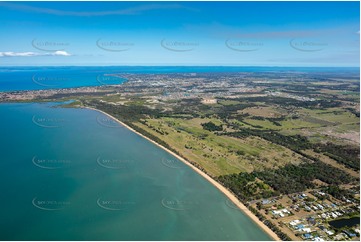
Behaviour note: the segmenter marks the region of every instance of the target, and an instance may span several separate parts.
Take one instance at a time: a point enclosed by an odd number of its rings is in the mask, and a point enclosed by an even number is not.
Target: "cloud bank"
[[[0,57],[26,57],[43,56],[71,56],[71,54],[65,51],[56,51],[51,53],[47,53],[29,52],[14,52],[8,51],[10,52],[0,52]]]

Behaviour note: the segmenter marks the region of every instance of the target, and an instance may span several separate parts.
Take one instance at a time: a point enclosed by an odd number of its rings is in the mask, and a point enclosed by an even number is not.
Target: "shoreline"
[[[277,234],[271,230],[271,229],[258,219],[258,217],[254,214],[234,195],[226,188],[208,175],[193,165],[188,161],[182,157],[181,157],[172,151],[166,148],[144,135],[140,133],[121,121],[109,114],[101,110],[89,107],[80,107],[83,108],[99,112],[103,114],[112,119],[129,130],[142,137],[154,144],[158,147],[164,150],[178,159],[191,168],[200,175],[225,195],[229,199],[246,215],[258,226],[271,237],[274,241],[281,241]]]

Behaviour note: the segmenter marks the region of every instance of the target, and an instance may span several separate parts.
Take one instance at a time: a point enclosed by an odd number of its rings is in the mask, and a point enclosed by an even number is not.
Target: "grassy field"
[[[269,118],[276,117],[281,117],[284,113],[285,115],[285,111],[275,107],[269,106],[258,106],[254,107],[246,108],[240,111],[240,113],[244,114],[246,113],[252,116],[257,116]]]
[[[145,124],[141,123],[136,123],[136,125],[167,142],[172,147],[181,153],[190,160],[199,164],[203,167],[211,174],[215,176],[236,173],[243,171],[250,172],[254,170],[259,170],[278,167],[290,163],[297,164],[301,162],[301,156],[284,147],[269,142],[257,137],[249,137],[245,139],[241,139],[225,136],[219,136],[202,128],[201,124],[211,121],[219,126],[222,122],[217,119],[206,119],[196,118],[188,120],[173,118],[162,118],[160,119],[149,119],[145,120]]]
[[[349,111],[342,107],[337,108],[319,109],[298,108],[288,112],[282,108],[271,105],[267,106],[253,107],[240,110],[239,113],[250,115],[241,120],[228,120],[232,123],[233,122],[244,128],[254,128],[264,130],[274,130],[286,135],[290,135],[301,134],[309,137],[311,141],[320,142],[324,142],[329,141],[338,143],[347,142],[351,143],[354,142],[359,143],[359,118]],[[275,123],[271,119],[276,117],[283,119]],[[263,121],[258,117],[264,117]]]
[[[339,124],[351,123],[355,123],[359,122],[359,117],[358,119],[355,115],[348,111],[340,108],[329,108],[331,109],[322,110],[318,110],[304,109],[300,110],[300,114],[305,116],[307,117],[311,117],[315,119],[322,120],[330,123]]]

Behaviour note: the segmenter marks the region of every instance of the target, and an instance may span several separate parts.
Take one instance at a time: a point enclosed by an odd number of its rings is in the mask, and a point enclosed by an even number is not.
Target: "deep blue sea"
[[[189,66],[185,67],[179,66],[158,66],[154,67],[150,66],[123,66],[95,67],[89,67],[0,67],[0,91],[36,90],[45,89],[50,89],[67,88],[89,86],[96,86],[116,84],[120,84],[126,81],[126,79],[113,76],[111,74],[137,73],[139,74],[143,73],[147,74],[156,73],[213,73],[236,72],[341,72],[348,71],[359,72],[359,68],[339,68],[285,67],[234,67],[210,66],[206,67],[196,66],[195,67]]]

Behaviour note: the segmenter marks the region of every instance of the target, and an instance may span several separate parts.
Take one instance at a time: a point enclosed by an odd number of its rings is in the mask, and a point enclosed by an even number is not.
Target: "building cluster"
[[[73,88],[59,89],[37,90],[16,91],[6,92],[0,92],[0,102],[13,101],[31,100],[35,99],[53,97],[51,96],[60,95],[67,95],[83,93],[97,93],[103,91],[98,87],[81,87],[79,88]]]
[[[313,101],[317,100],[315,98],[311,98],[304,96],[299,96],[286,93],[282,92],[272,92],[266,91],[267,94],[271,96],[274,96],[281,97],[294,99],[300,101]]]
[[[358,200],[342,199],[337,199],[323,191],[315,189],[306,192],[287,195],[259,201],[252,201],[260,205],[260,211],[271,221],[279,227],[280,230],[292,238],[299,240],[319,241],[338,240],[356,240],[360,238],[360,223],[347,223],[355,217],[359,219],[360,209]],[[346,226],[339,227],[332,225],[332,221],[338,220],[345,221]]]

